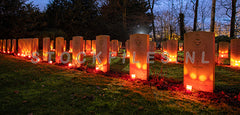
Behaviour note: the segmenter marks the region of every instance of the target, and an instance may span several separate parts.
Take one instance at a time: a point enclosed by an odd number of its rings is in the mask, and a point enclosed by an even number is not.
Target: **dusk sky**
[[[44,9],[44,7],[47,7],[47,5],[49,2],[49,0],[29,0],[29,2],[33,2],[35,4],[33,5],[38,5],[38,6],[42,12]]]

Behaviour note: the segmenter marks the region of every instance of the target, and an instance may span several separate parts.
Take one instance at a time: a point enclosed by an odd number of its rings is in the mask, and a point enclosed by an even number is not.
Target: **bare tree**
[[[152,0],[152,3],[151,0],[148,0],[149,6],[150,4],[151,16],[152,23],[153,35],[153,40],[156,41],[156,37],[155,26],[155,22],[154,21],[155,19],[153,11],[155,2],[155,0]]]
[[[237,14],[236,10],[237,6],[236,7],[237,0],[230,0],[232,1],[225,0],[221,0],[221,4],[226,10],[226,15],[231,18],[230,31],[230,37],[235,37],[235,26],[236,24],[235,25],[236,21],[236,12]],[[230,12],[228,11],[231,11],[231,15],[227,14]]]
[[[236,4],[237,0],[232,0],[232,9],[231,22],[230,36],[231,37],[235,37],[235,27],[236,13]]]
[[[211,20],[210,31],[213,32],[214,32],[215,22],[215,10],[216,4],[216,0],[212,0],[212,5],[211,16]]]
[[[198,10],[198,6],[199,0],[196,0],[195,4],[194,13],[194,18],[193,31],[196,31],[197,29],[197,22]],[[193,1],[192,2],[193,4]]]

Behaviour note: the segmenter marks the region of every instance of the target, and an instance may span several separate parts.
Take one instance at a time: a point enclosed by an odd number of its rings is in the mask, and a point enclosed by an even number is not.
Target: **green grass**
[[[222,102],[218,103],[213,102],[204,98],[198,98],[193,95],[189,95],[182,92],[163,90],[159,90],[155,87],[151,87],[147,85],[142,85],[142,83],[137,81],[128,81],[121,79],[113,78],[102,75],[69,69],[67,68],[43,63],[39,64],[33,64],[28,60],[6,55],[0,55],[0,97],[0,110],[1,114],[83,114],[239,114],[240,108],[232,106]],[[217,66],[216,69],[216,90],[221,90],[235,92],[233,93],[239,92],[240,77],[240,71],[229,68]],[[176,80],[182,81],[183,77],[183,64],[163,64],[155,60],[155,63],[150,65],[151,75],[159,73],[168,78],[172,78]],[[128,64],[129,60],[128,59],[124,65],[119,57],[113,60],[112,58],[111,71],[128,73],[129,66]],[[88,66],[94,67],[94,64],[91,65],[92,59],[87,57]]]

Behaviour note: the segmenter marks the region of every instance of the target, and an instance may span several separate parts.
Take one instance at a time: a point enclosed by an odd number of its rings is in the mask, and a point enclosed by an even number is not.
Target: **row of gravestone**
[[[213,92],[214,88],[215,74],[215,38],[214,33],[208,32],[191,32],[185,34],[184,45],[184,86],[187,88],[191,87],[193,89],[202,91]],[[130,56],[130,76],[138,79],[147,80],[149,79],[149,56],[150,48],[149,35],[143,34],[133,34],[135,35],[130,35],[130,39],[125,43],[126,51],[127,55]],[[99,56],[96,60],[96,70],[100,70],[107,73],[110,69],[110,64],[109,62],[110,58],[109,54],[110,44],[110,36],[106,35],[101,35],[96,37],[96,56]],[[74,67],[79,67],[82,65],[79,62],[83,61],[83,52],[83,46],[84,44],[83,37],[79,36],[75,36],[72,40],[72,63]],[[234,39],[231,43],[231,61],[234,60],[234,65],[238,65],[240,61],[240,49],[239,47],[240,43],[240,39]],[[169,61],[176,61],[177,53],[177,40],[169,40],[167,43],[167,51],[169,54]],[[55,46],[56,63],[60,63],[61,53],[65,52],[64,51],[64,38],[57,36]],[[44,53],[49,51],[50,39],[45,37],[43,40],[43,51]],[[119,43],[112,41],[112,47]],[[112,48],[112,51],[119,50],[116,48]],[[42,56],[45,56],[47,61],[47,54]],[[32,42],[28,44],[33,44]]]

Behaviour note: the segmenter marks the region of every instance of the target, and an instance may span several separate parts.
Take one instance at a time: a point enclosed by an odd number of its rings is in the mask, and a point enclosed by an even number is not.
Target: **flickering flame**
[[[72,67],[72,64],[70,63],[67,65],[70,67]]]
[[[192,91],[192,86],[190,85],[186,85],[186,90],[190,92]]]
[[[10,53],[10,51],[6,52],[9,53]]]
[[[50,61],[48,62],[51,64],[54,62]]]
[[[183,47],[181,47],[180,46],[179,51],[183,51]]]
[[[20,56],[20,53],[16,54],[19,56]]]
[[[96,70],[99,70],[99,67],[96,67]]]
[[[133,73],[131,76],[132,79],[135,79],[136,77],[135,73],[134,75]]]
[[[30,54],[28,57],[29,58],[31,58]]]

